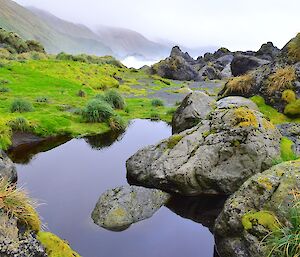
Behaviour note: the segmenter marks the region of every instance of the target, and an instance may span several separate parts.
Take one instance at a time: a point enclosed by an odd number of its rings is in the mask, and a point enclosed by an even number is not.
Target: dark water
[[[19,180],[19,185],[25,185],[31,196],[43,203],[38,209],[48,230],[58,235],[69,242],[73,248],[85,257],[213,257],[214,243],[213,237],[209,230],[200,223],[210,226],[219,209],[213,204],[216,200],[192,198],[173,197],[169,204],[158,211],[152,218],[133,225],[128,230],[121,232],[110,232],[95,225],[90,217],[92,211],[100,195],[108,189],[127,184],[126,178],[125,161],[139,149],[147,145],[156,143],[160,140],[171,135],[171,128],[163,122],[153,122],[145,120],[136,120],[130,126],[126,132],[118,137],[112,134],[84,139],[74,139],[46,152],[39,153],[30,160],[25,151],[20,161],[25,159],[27,163],[17,165]]]

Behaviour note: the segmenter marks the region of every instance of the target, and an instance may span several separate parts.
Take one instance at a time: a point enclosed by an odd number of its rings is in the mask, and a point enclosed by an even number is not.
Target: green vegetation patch
[[[61,239],[57,236],[49,232],[40,232],[37,234],[37,238],[42,244],[44,246],[49,257],[80,257],[80,255],[71,249],[67,242]]]
[[[285,114],[290,117],[300,117],[300,99],[297,100],[292,102],[291,102],[287,105],[286,106],[284,110],[284,114]]]
[[[282,137],[280,145],[281,147],[281,158],[283,161],[287,161],[296,160],[298,157],[295,153],[293,149],[293,145],[294,145],[293,141],[292,141],[286,137]]]
[[[296,37],[289,43],[288,48],[288,55],[289,59],[293,62],[299,62],[300,60],[300,33],[298,33]]]
[[[288,103],[292,103],[292,102],[296,101],[296,95],[294,91],[289,89],[285,90],[282,94],[282,100],[283,100]]]
[[[179,135],[174,135],[170,137],[167,143],[167,145],[168,149],[172,149],[182,140],[183,136],[178,134]]]
[[[274,214],[268,211],[260,211],[258,212],[250,212],[246,214],[242,217],[242,223],[245,230],[249,230],[253,229],[254,226],[261,225],[265,228],[270,231],[274,231],[279,228],[279,224]]]
[[[157,99],[153,99],[151,102],[151,105],[155,107],[164,106],[164,104],[163,100],[156,98]]]

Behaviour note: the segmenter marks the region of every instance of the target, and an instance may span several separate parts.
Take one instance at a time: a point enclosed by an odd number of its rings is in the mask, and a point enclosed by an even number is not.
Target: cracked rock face
[[[221,257],[259,257],[268,255],[261,242],[272,230],[272,219],[275,223],[277,218],[281,224],[285,224],[294,199],[293,190],[300,188],[300,160],[297,161],[287,162],[277,165],[266,171],[255,175],[245,182],[238,191],[233,194],[226,202],[223,210],[216,221],[215,228],[216,246]],[[263,223],[267,219],[269,223]]]
[[[159,190],[133,186],[124,186],[123,187],[119,187],[107,191],[101,195],[92,213],[92,218],[97,225],[106,229],[114,231],[121,231],[127,229],[132,224],[151,217],[159,209],[169,200],[169,194]]]
[[[156,145],[149,146],[139,151],[128,160],[126,164],[127,170],[127,177],[130,183],[177,193],[184,195],[217,194],[231,194],[237,190],[248,178],[271,167],[273,160],[280,156],[280,145],[281,135],[275,126],[266,120],[260,112],[243,107],[228,109],[217,109],[210,114],[210,119],[201,121],[197,126],[162,141]]]
[[[10,181],[15,182],[17,181],[17,172],[14,164],[13,163],[1,149],[0,152],[0,178],[7,177]]]

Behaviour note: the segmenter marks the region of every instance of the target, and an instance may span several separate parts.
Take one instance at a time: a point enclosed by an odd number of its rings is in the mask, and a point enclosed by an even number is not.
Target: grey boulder
[[[119,187],[107,191],[101,195],[92,213],[92,219],[97,225],[106,229],[114,231],[121,231],[127,229],[132,224],[151,217],[159,209],[169,200],[169,194],[159,190],[133,186],[124,186],[123,187]]]
[[[130,183],[177,193],[184,195],[217,194],[231,194],[237,190],[248,178],[271,167],[274,160],[280,158],[280,145],[281,135],[275,126],[265,119],[260,112],[243,107],[238,108],[226,109],[217,109],[210,114],[210,119],[201,121],[197,126],[162,141],[156,145],[149,146],[139,151],[126,161],[127,177]]]
[[[16,182],[17,180],[17,173],[15,165],[13,163],[8,157],[1,149],[0,151],[0,178],[4,178],[5,177],[12,182]]]
[[[172,129],[173,133],[179,133],[194,126],[198,124],[201,120],[206,119],[206,116],[212,111],[215,104],[215,100],[211,97],[202,92],[194,91],[185,97],[185,98],[179,107],[176,111],[173,116],[172,123]]]

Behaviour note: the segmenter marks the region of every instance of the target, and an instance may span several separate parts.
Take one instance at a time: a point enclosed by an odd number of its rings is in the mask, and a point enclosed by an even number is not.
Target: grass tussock
[[[246,75],[235,77],[230,79],[226,84],[226,90],[224,95],[228,95],[232,93],[242,94],[243,95],[249,93],[250,89],[255,85],[255,78],[250,74],[246,74]]]
[[[115,90],[110,90],[106,92],[105,92],[104,96],[104,100],[111,105],[114,109],[118,109],[123,110],[125,107],[125,101],[121,94]]]
[[[295,70],[292,66],[288,66],[286,67],[277,69],[275,73],[270,75],[268,78],[266,83],[267,87],[267,93],[270,95],[277,91],[281,92],[287,89],[293,89],[293,83],[296,79],[297,78]]]
[[[157,99],[153,99],[151,102],[151,105],[155,107],[165,106],[164,105],[164,104],[163,100],[156,98]]]
[[[83,119],[87,122],[93,123],[104,122],[106,121],[114,115],[114,111],[113,109],[108,103],[98,99],[94,99],[90,101],[89,101],[86,106],[82,111],[82,115]]]
[[[280,224],[279,228],[274,230],[263,239],[263,241],[266,246],[268,254],[267,257],[300,257],[300,194],[299,190],[292,190],[291,194],[293,195],[293,200],[292,207],[289,212],[289,217],[285,222]]]
[[[16,218],[20,223],[25,225],[30,230],[37,232],[41,229],[41,222],[37,213],[34,206],[36,206],[35,202],[30,199],[27,194],[23,189],[18,188],[13,184],[9,182],[7,178],[0,178],[0,209],[4,211],[4,213],[8,215]]]
[[[111,130],[116,131],[125,131],[125,130],[127,126],[127,122],[120,116],[116,114],[114,115],[108,119],[108,124],[111,129]]]
[[[23,117],[18,117],[15,119],[11,120],[8,122],[8,126],[13,130],[11,131],[27,132],[32,131],[32,128],[27,120]]]
[[[33,111],[33,107],[31,103],[28,101],[24,99],[16,99],[12,102],[10,110],[12,113],[17,112],[22,113],[26,112],[30,112]]]

